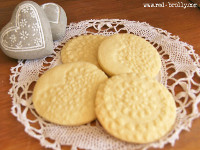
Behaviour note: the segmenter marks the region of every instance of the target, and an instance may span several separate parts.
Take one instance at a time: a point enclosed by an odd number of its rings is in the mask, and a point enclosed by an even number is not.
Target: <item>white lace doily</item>
[[[181,131],[188,130],[191,126],[192,120],[200,116],[200,113],[197,106],[200,101],[200,88],[199,84],[200,72],[200,59],[191,46],[186,43],[179,41],[179,37],[173,36],[168,32],[164,30],[150,26],[150,25],[144,22],[140,22],[114,19],[105,19],[101,20],[88,20],[77,23],[72,23],[67,26],[65,37],[60,41],[54,42],[55,50],[54,54],[42,59],[34,60],[20,60],[17,66],[11,68],[10,82],[12,86],[8,93],[11,95],[13,104],[12,109],[12,114],[16,116],[17,120],[23,124],[25,128],[25,132],[31,136],[39,140],[42,146],[54,149],[61,149],[61,145],[71,145],[73,150],[78,148],[99,150],[110,149],[126,150],[129,149],[147,149],[151,147],[160,148],[164,147],[165,144],[170,143],[172,146],[178,138]],[[88,34],[99,34],[108,36],[117,33],[125,33],[123,32],[132,33],[141,36],[153,44],[158,50],[162,60],[162,67],[160,81],[163,84],[170,90],[173,95],[177,105],[177,119],[173,130],[163,138],[156,142],[148,144],[132,144],[120,141],[107,134],[101,126],[95,121],[91,124],[84,125],[77,127],[60,126],[44,121],[34,110],[31,98],[33,88],[35,83],[41,74],[42,74],[47,70],[61,63],[60,60],[60,51],[62,47],[69,39],[79,35]]]

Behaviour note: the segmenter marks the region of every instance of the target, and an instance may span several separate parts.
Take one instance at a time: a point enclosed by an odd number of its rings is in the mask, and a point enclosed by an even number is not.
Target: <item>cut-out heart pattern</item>
[[[37,50],[45,47],[45,44],[43,30],[41,24],[40,18],[36,9],[32,4],[26,3],[22,5],[21,5],[17,11],[16,14],[15,22],[15,26],[9,28],[4,31],[1,38],[1,43],[4,49],[11,51],[15,51],[17,50],[24,51]]]

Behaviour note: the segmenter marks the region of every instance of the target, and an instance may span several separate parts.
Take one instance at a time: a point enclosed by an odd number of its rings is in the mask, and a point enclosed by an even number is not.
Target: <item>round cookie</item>
[[[38,80],[34,88],[33,93],[32,99],[33,101],[34,107],[39,115],[45,119],[51,122],[62,125],[78,125],[85,124],[90,122],[96,118],[94,107],[95,98],[97,89],[99,84],[107,79],[107,77],[104,72],[99,69],[94,65],[84,62],[78,62],[72,63],[64,64],[57,66],[49,70],[42,75]]]
[[[97,66],[98,67],[100,67],[98,63],[97,57],[98,53],[98,48],[100,44],[104,39],[106,37],[99,35],[83,35],[72,39],[68,41],[62,49],[61,52],[61,58],[63,63],[75,62],[80,61],[84,61],[89,62]]]
[[[176,106],[173,97],[169,91],[161,84],[155,80],[150,77],[145,76],[138,74],[128,73],[130,74],[123,74],[114,76],[109,79],[104,83],[99,86],[95,102],[95,109],[97,117],[101,124],[105,129],[109,133],[115,137],[124,141],[136,143],[149,143],[158,140],[169,132],[172,128],[175,122],[176,114]]]
[[[151,77],[156,77],[156,76],[160,70],[161,66],[161,62],[160,57],[156,49],[148,42],[144,39],[138,36],[131,34],[116,34],[107,38],[100,44],[98,52],[98,57],[99,63],[100,65],[107,74],[111,76],[124,73],[128,73],[132,72],[147,75]]]

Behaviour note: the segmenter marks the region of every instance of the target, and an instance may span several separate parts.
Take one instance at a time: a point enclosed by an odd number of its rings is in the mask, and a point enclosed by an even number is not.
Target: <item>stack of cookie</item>
[[[166,88],[155,79],[161,68],[161,62],[160,57],[156,49],[148,42],[142,38],[132,34],[116,34],[108,37],[97,35],[85,35],[74,38],[68,41],[63,48],[61,52],[61,57],[63,64],[55,67],[42,75],[37,82],[34,89],[32,98],[34,106],[39,115],[50,122],[62,125],[81,125],[91,122],[97,118],[103,127],[108,133],[121,140],[134,143],[147,143],[157,141],[168,133],[173,127],[176,117],[176,105],[172,95]]]

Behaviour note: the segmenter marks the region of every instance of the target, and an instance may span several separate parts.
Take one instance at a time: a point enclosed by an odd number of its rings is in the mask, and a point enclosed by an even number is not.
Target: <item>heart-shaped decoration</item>
[[[44,11],[43,10],[39,5],[34,2],[28,1],[20,3],[14,10],[11,20],[2,30],[0,34],[1,34],[1,47],[5,54],[13,58],[22,59],[31,59],[40,58],[50,54],[53,52],[53,43],[50,25]]]
[[[57,4],[55,3],[46,3],[42,5],[41,6],[45,12],[50,24],[53,38],[53,40],[58,40],[60,39],[65,35],[67,23],[67,17],[65,12],[63,8]]]
[[[61,8],[58,4],[52,3],[46,3],[42,5],[41,6],[45,12],[48,18],[50,23],[53,23],[58,24],[59,22],[60,17],[61,13],[60,7]]]

